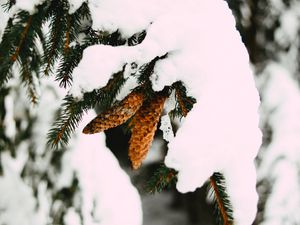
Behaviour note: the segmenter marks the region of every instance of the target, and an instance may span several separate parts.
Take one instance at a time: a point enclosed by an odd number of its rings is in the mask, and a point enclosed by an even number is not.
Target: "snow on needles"
[[[9,18],[9,16],[7,12],[6,13],[3,7],[0,7],[0,22],[1,20],[0,27],[0,43],[2,40],[2,35],[3,37],[4,30],[7,24],[7,22]],[[2,0],[0,0],[0,5],[3,5],[4,3],[4,1]]]
[[[43,4],[46,1],[44,0],[16,0],[15,6],[13,6],[17,9],[28,11],[30,14],[34,14],[36,11],[36,6]]]
[[[80,183],[80,187],[82,191],[83,201],[82,205],[84,224],[94,225],[98,224],[105,225],[142,225],[142,211],[140,198],[138,192],[131,183],[129,177],[121,168],[117,160],[108,148],[105,147],[105,135],[102,133],[94,135],[82,135],[81,131],[88,122],[96,116],[95,112],[90,112],[89,114],[85,115],[79,127],[78,139],[73,142],[73,149],[70,153],[70,158],[71,164],[79,177]],[[73,219],[70,219],[68,224],[73,225]]]
[[[28,186],[23,182],[18,174],[8,165],[4,165],[5,172],[3,176],[0,176],[0,189],[1,193],[0,204],[1,213],[0,220],[0,224],[19,225],[19,224],[30,225],[35,225],[42,224],[38,217],[35,209],[36,205],[34,199],[32,191],[29,186]]]
[[[146,38],[141,44],[131,47],[126,46],[116,47],[99,45],[90,47],[86,49],[82,60],[74,72],[74,83],[71,92],[74,96],[80,97],[82,91],[87,91],[104,86],[113,73],[121,70],[124,65],[134,62],[139,66],[167,53],[167,57],[157,62],[151,79],[153,90],[158,91],[178,80],[182,81],[188,90],[188,94],[196,98],[197,102],[182,124],[174,139],[170,140],[168,153],[165,159],[166,165],[179,171],[177,189],[182,192],[192,191],[201,186],[216,171],[223,172],[227,180],[227,187],[234,209],[235,224],[248,225],[252,223],[255,217],[257,200],[256,185],[256,173],[253,160],[256,156],[261,143],[261,133],[258,127],[259,119],[258,115],[259,99],[249,64],[247,52],[235,27],[234,18],[226,2],[221,0],[183,1],[177,0],[169,4],[167,0],[162,1],[167,7],[142,8],[150,6],[144,1],[139,1],[146,4],[136,4],[138,8],[134,9],[135,4],[122,4],[120,0],[98,1],[91,1],[98,10],[106,10],[105,24],[98,24],[102,21],[92,13],[93,23],[99,28],[111,31],[117,29],[122,32],[123,36],[128,36],[143,28],[147,30]],[[147,11],[145,17],[153,19],[146,25],[145,21],[140,23],[120,22],[124,16],[123,12],[131,12],[138,9]],[[144,21],[144,16],[139,10],[125,16],[132,15],[140,21]],[[112,11],[119,3],[123,11],[118,14]]]
[[[266,211],[264,215],[265,219],[262,225],[281,224],[300,224],[299,209],[300,204],[299,185],[299,170],[298,166],[300,161],[299,153],[300,145],[299,137],[300,133],[300,123],[299,119],[300,109],[300,94],[299,89],[291,74],[285,67],[280,64],[273,62],[268,64],[263,73],[259,75],[261,85],[263,102],[262,104],[263,114],[265,115],[269,125],[272,129],[272,142],[260,152],[262,160],[259,171],[259,178],[261,180],[267,177],[272,183],[271,190],[268,190],[269,196],[266,206]]]

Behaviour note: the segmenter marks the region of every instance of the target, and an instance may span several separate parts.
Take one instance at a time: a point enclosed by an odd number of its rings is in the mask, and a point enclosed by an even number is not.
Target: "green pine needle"
[[[52,128],[48,133],[48,145],[55,149],[67,145],[70,138],[72,134],[78,126],[79,122],[81,121],[82,117],[88,110],[93,108],[97,105],[101,105],[103,109],[110,106],[113,102],[121,87],[124,84],[125,80],[123,76],[123,70],[121,72],[114,74],[113,78],[111,78],[106,86],[100,89],[89,92],[84,94],[83,99],[77,100],[69,95],[66,96],[62,105],[62,110]]]
[[[226,191],[226,184],[224,176],[220,173],[215,173],[211,176],[210,181],[209,192],[213,195],[214,199],[214,205],[216,218],[216,222],[220,225],[232,225],[234,220],[233,217],[233,211],[231,203],[229,199],[229,197]]]
[[[175,185],[177,181],[177,171],[174,170],[167,167],[163,164],[154,172],[154,174],[153,175],[148,182],[146,186],[146,191],[149,193],[154,194],[157,192],[159,193],[166,189],[171,187]]]
[[[194,104],[196,103],[196,99],[190,96],[187,96],[187,91],[184,85],[181,81],[177,81],[179,82],[175,82],[172,86],[172,88],[175,92],[176,100],[176,105],[175,109],[170,112],[170,116],[174,118],[174,117],[178,117],[181,118],[187,116],[188,112],[192,109]]]

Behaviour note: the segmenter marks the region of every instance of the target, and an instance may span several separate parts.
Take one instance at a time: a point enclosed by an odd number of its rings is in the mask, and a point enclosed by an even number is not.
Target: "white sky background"
[[[178,190],[183,192],[196,190],[216,170],[224,173],[228,182],[228,191],[232,201],[237,225],[248,225],[253,221],[256,213],[257,196],[255,188],[256,182],[256,174],[253,161],[259,148],[261,135],[258,126],[258,96],[248,62],[248,57],[239,35],[234,26],[234,19],[225,2],[217,0],[189,1],[172,0],[172,5],[168,0],[131,0],[90,0],[89,4],[94,22],[93,28],[106,30],[112,32],[119,29],[124,37],[129,37],[135,33],[147,28],[147,36],[143,43],[134,47],[114,47],[98,45],[85,50],[83,59],[74,72],[74,84],[71,93],[80,99],[83,91],[88,91],[104,86],[113,72],[119,71],[125,63],[137,62],[140,66],[154,58],[169,52],[168,58],[157,63],[152,80],[153,89],[158,90],[180,79],[185,83],[189,93],[197,99],[197,103],[182,124],[175,138],[169,135],[169,151],[165,163],[179,171]],[[278,111],[270,117],[276,137],[267,150],[268,160],[259,174],[263,177],[272,176],[275,180],[274,187],[267,210],[265,225],[270,225],[275,221],[281,221],[286,216],[277,212],[291,212],[288,216],[299,223],[299,217],[295,216],[298,210],[300,197],[290,196],[291,193],[299,192],[299,184],[292,176],[298,169],[300,145],[296,134],[300,128],[294,121],[299,114],[295,112],[300,94],[289,72],[280,65],[270,65],[265,72],[270,74],[266,85],[260,86],[264,101],[262,107],[267,112],[276,107]],[[136,221],[127,223],[141,225],[141,211],[137,194],[111,154],[105,147],[103,140],[87,140],[80,136],[74,150],[69,152],[72,163],[72,168],[66,168],[66,176],[68,170],[77,170],[81,177],[86,210],[90,210],[92,198],[105,199],[109,202],[117,192],[110,193],[113,183],[108,188],[100,184],[107,174],[99,174],[100,168],[92,168],[87,162],[97,160],[93,164],[101,164],[96,157],[107,157],[108,167],[121,177],[136,206],[129,211],[136,216]],[[293,15],[299,15],[297,11],[287,13],[283,18],[285,26],[278,33],[276,38],[290,41],[294,39],[296,24]],[[103,153],[91,147],[90,154],[85,157],[87,167],[81,167],[75,161],[82,158],[81,151],[85,143],[95,142],[95,146],[103,146]],[[116,225],[121,223],[109,219],[117,212],[117,208],[105,214],[105,206],[100,206],[98,213],[99,217],[107,217],[108,222],[94,224]],[[44,1],[17,1],[17,7],[34,13],[34,6]],[[272,175],[268,172],[274,169],[273,162],[279,155],[288,158],[277,166]],[[21,186],[19,192],[27,193],[16,197],[32,198],[27,186]],[[72,225],[76,219],[76,212],[70,211],[65,221]],[[75,11],[83,1],[79,0],[70,0],[71,7],[70,12]],[[6,17],[0,9],[0,39],[4,26]],[[123,93],[127,93],[136,84],[133,79],[132,84],[124,86]],[[9,189],[9,182],[5,176],[0,181],[6,184],[1,187]],[[0,207],[9,203],[0,197]],[[283,201],[288,201],[284,211],[280,208]],[[287,181],[290,189],[282,188]],[[98,180],[93,180],[92,176],[100,176]],[[166,127],[169,131],[168,122],[165,117]],[[283,179],[285,173],[292,175]],[[17,180],[19,171],[14,171]],[[91,218],[85,217],[88,225]],[[205,21],[195,24],[194,21]],[[26,200],[29,205],[32,200]],[[45,133],[49,130],[44,128]],[[27,209],[31,210],[30,204]]]

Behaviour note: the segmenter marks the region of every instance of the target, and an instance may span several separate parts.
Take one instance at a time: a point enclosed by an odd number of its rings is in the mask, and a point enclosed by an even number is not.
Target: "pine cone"
[[[143,94],[139,92],[133,91],[122,100],[122,101],[115,105],[111,108],[95,117],[91,122],[87,124],[83,130],[84,135],[85,134],[92,134],[100,132],[117,126],[124,123],[125,122],[136,113],[136,111],[140,108],[142,104],[144,99],[144,95]]]
[[[133,169],[138,169],[146,156],[149,149],[153,140],[154,136],[163,108],[164,103],[167,97],[162,95],[158,95],[150,101],[144,102],[141,107],[134,116],[130,124],[132,134],[129,143],[129,157],[132,163]]]

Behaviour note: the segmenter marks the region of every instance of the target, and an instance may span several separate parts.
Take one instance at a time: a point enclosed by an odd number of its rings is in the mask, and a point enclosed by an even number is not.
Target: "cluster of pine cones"
[[[132,169],[137,169],[141,166],[142,162],[145,158],[153,140],[156,129],[163,109],[164,103],[167,98],[166,94],[156,93],[152,98],[148,99],[142,91],[133,90],[130,94],[126,96],[123,100],[116,104],[106,111],[100,114],[87,124],[83,131],[84,134],[94,134],[122,124],[131,118],[132,118],[129,124],[131,131],[131,137],[129,143],[129,147],[128,154],[132,164]]]

